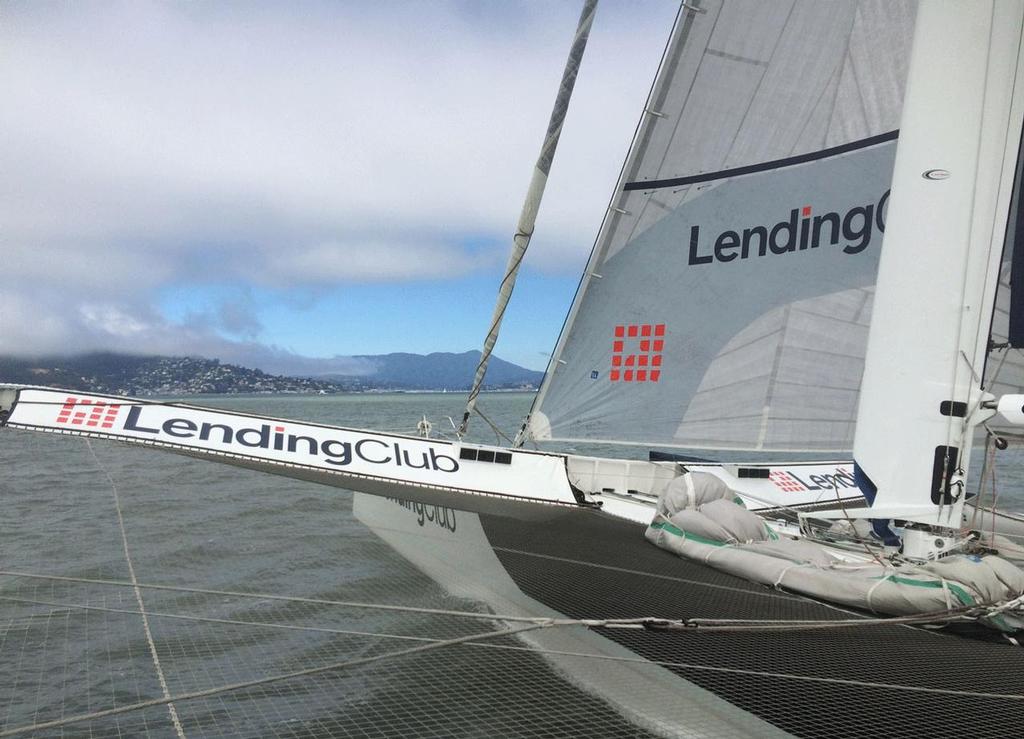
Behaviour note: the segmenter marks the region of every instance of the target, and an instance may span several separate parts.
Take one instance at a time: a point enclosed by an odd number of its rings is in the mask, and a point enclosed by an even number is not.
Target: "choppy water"
[[[456,599],[387,546],[353,516],[351,493],[136,447],[7,430],[0,437],[0,731],[155,698],[163,695],[132,589],[116,585],[130,579],[112,486],[117,490],[132,564],[139,582],[221,592],[211,593],[142,589],[141,593],[169,694],[175,695],[396,649],[419,637],[446,638],[493,627],[425,614],[372,611],[237,595],[245,592],[477,611],[482,606]],[[525,653],[461,648],[304,678],[177,704],[178,721],[185,736],[523,736],[537,734],[639,735],[643,733],[554,673],[543,660]],[[206,397],[194,402],[274,416],[349,426],[412,432],[422,414],[441,432],[452,430],[445,417],[459,418],[464,397],[454,394],[399,394],[391,395]],[[39,736],[178,736],[166,706],[155,707],[40,732]],[[512,433],[530,405],[530,394],[485,395],[482,408],[500,428]],[[1021,455],[1010,450],[997,468],[1005,501],[1024,501]],[[495,435],[477,418],[471,430],[475,441],[495,442]],[[40,575],[71,577],[74,581],[42,579]],[[279,625],[310,627],[321,631],[285,629]]]
[[[136,447],[8,430],[0,434],[0,693],[0,731],[157,698],[163,695],[133,589],[113,584],[130,580],[112,488],[117,487],[129,551],[138,582],[221,591],[216,593],[140,590],[169,694],[175,695],[404,648],[423,638],[443,639],[493,629],[495,624],[414,613],[396,613],[227,594],[249,593],[479,611],[482,605],[455,598],[405,560],[353,517],[350,492]],[[462,647],[280,682],[268,686],[175,704],[184,736],[518,736],[578,733],[627,736],[642,734],[600,701],[577,690],[529,652]],[[411,432],[423,413],[440,426],[462,411],[463,396],[441,394],[400,395],[211,397],[188,400],[244,411],[351,426]],[[37,736],[179,736],[166,706],[156,707],[38,732]],[[503,428],[512,431],[531,401],[528,394],[496,394],[483,397],[484,411]],[[471,431],[477,440],[494,441],[494,434],[479,420]],[[39,575],[76,578],[72,581],[42,579]]]

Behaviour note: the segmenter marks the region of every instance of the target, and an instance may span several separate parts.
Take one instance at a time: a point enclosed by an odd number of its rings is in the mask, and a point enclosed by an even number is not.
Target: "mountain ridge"
[[[403,353],[357,356],[372,368],[371,372],[355,375],[334,374],[309,376],[273,375],[258,369],[223,363],[216,359],[98,352],[65,357],[42,357],[30,358],[0,357],[0,382],[40,385],[124,395],[162,395],[262,393],[326,393],[395,390],[462,390],[470,388],[480,352],[470,351],[461,353],[437,352],[426,355]],[[492,356],[485,388],[491,389],[534,389],[541,379],[542,373],[521,367]]]

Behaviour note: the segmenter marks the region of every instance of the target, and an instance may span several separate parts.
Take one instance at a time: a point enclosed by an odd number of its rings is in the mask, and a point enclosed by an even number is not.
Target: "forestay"
[[[528,435],[535,439],[592,440],[697,448],[768,450],[844,450],[850,447],[885,214],[915,10],[914,3],[728,2],[701,0],[683,6],[583,279],[529,421]]]

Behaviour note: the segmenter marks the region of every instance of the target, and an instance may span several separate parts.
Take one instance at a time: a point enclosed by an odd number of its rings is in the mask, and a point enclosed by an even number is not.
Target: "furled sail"
[[[677,447],[764,450],[837,450],[850,448],[895,147],[916,5],[910,2],[779,2],[696,0],[683,5],[589,263],[528,423],[527,435],[535,439],[598,440]]]

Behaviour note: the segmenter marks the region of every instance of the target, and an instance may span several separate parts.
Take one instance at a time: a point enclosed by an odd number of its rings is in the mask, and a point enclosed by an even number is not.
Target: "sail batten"
[[[755,173],[805,164],[829,158],[897,139],[899,134],[898,129],[886,133],[831,148],[756,164],[689,176],[659,180],[627,182],[623,187],[624,191],[644,191],[697,184],[736,177]]]
[[[882,233],[884,228],[914,15],[915,3],[711,2],[676,25],[650,97],[642,120],[584,277],[528,423],[529,435],[538,440],[600,439],[665,447],[767,450],[849,450]]]

